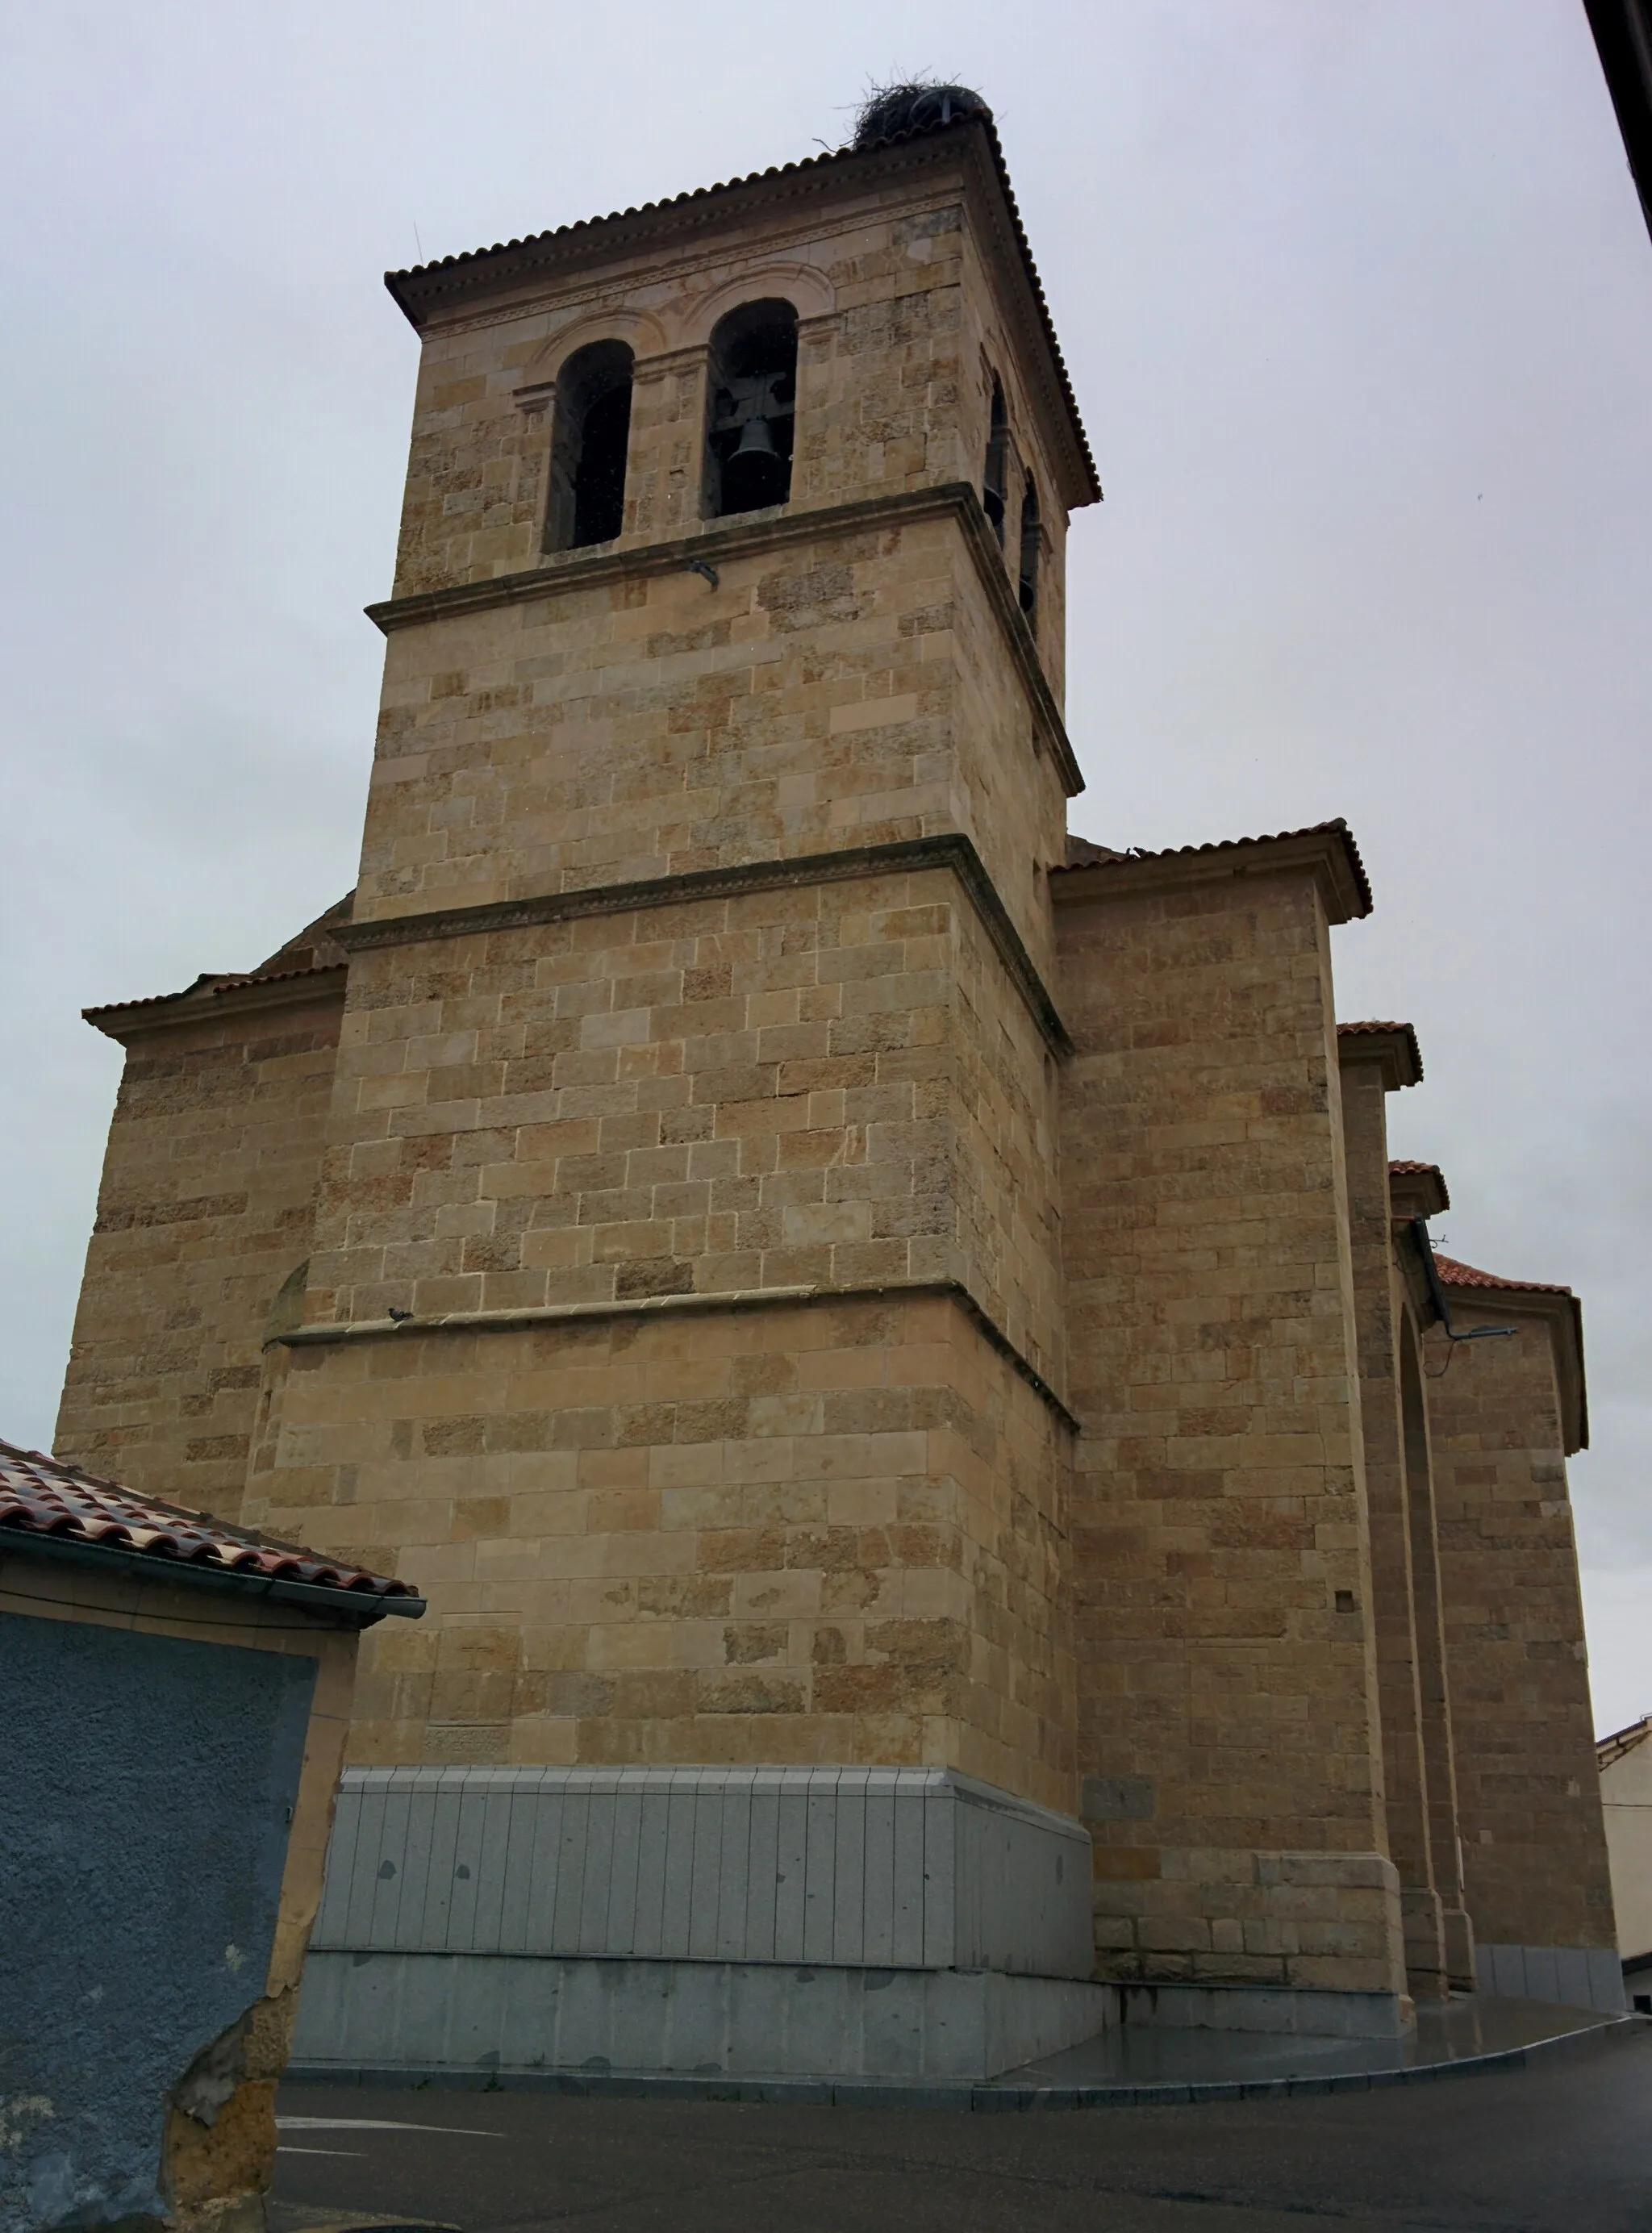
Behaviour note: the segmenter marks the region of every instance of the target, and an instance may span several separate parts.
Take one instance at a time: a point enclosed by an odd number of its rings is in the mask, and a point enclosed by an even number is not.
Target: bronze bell
[[[730,459],[756,456],[771,459],[777,455],[767,418],[751,416],[742,422],[739,439]]]

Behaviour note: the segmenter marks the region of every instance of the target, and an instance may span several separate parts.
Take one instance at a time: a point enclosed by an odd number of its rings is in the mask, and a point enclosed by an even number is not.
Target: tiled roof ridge
[[[1407,1021],[1364,1019],[1351,1021],[1339,1021],[1336,1028],[1339,1036],[1352,1036],[1411,1032],[1415,1028]]]
[[[656,215],[770,180],[790,179],[851,157],[870,154],[939,134],[979,127],[985,135],[1047,345],[1050,349],[1094,502],[1102,497],[1099,478],[1048,303],[1013,192],[1000,140],[991,115],[974,114],[916,127],[861,146],[848,146],[592,218],[587,218],[479,249],[448,255],[416,266],[384,273],[385,284],[400,303],[396,283],[471,265],[493,256],[523,251],[554,241],[563,241],[617,222]]]
[[[511,253],[595,230],[606,225],[676,209],[769,180],[800,175],[848,157],[867,154],[979,123],[997,144],[996,128],[988,117],[974,112],[946,121],[918,126],[861,146],[850,144],[660,198],[654,200],[582,218],[474,250],[448,254],[415,265],[385,272],[386,284],[472,264],[495,255]]]
[[[1070,873],[1077,868],[1124,866],[1140,861],[1161,861],[1221,854],[1251,846],[1285,843],[1314,837],[1339,836],[1344,842],[1359,890],[1368,912],[1374,903],[1369,879],[1356,841],[1345,817],[1338,817],[1297,830],[1155,849],[1133,847],[1109,854],[1100,861],[1070,862],[1052,868],[1050,874]]]
[[[1428,1162],[1403,1159],[1390,1159],[1388,1167],[1390,1175],[1419,1176],[1430,1175],[1441,1175],[1439,1165]]]
[[[322,1554],[137,1492],[121,1484],[0,1440],[0,1546],[9,1534],[55,1539],[146,1555],[159,1561],[350,1592],[367,1598],[418,1598],[409,1584]]]
[[[1449,1286],[1509,1292],[1531,1292],[1573,1298],[1573,1291],[1569,1286],[1525,1279],[1515,1279],[1491,1273],[1435,1252],[1434,1263],[1442,1284]]]

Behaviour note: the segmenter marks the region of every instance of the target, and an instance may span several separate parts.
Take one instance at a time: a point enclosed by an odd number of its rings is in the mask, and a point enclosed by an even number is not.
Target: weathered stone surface
[[[1068,872],[1060,894],[1061,1000],[1078,1046],[1063,1089],[1064,1246],[1072,1401],[1084,1424],[1076,1455],[1073,1548],[1082,1778],[1152,1780],[1152,1818],[1109,1808],[1095,1819],[1099,1961],[1114,1977],[1400,1989],[1399,1898],[1386,1847],[1351,1260],[1324,903],[1313,867],[1189,884],[1172,863],[1155,882],[1144,869],[1122,884],[1106,869]]]
[[[57,1453],[140,1491],[234,1519],[238,1510],[262,1377],[262,1344],[274,1295],[309,1248],[318,1165],[335,1063],[343,987],[333,984],[314,1004],[226,1021],[195,1020],[132,1040],[113,1123],[55,1442]]]
[[[1477,1938],[1495,1944],[1584,1949],[1613,1946],[1615,1931],[1590,1701],[1586,1650],[1564,1454],[1568,1439],[1552,1344],[1553,1299],[1451,1292],[1454,1325],[1512,1325],[1514,1337],[1448,1345],[1437,1330],[1428,1338],[1428,1357],[1447,1650],[1467,1900]]]
[[[279,1437],[253,1469],[246,1508],[255,1523],[334,1551],[347,1539],[418,1575],[433,1608],[417,1631],[365,1638],[351,1756],[366,1761],[823,1762],[952,1765],[1051,1805],[1070,1799],[1072,1675],[1064,1613],[1065,1434],[1048,1406],[952,1299],[892,1298],[502,1331],[422,1332],[293,1351],[279,1396]],[[277,1463],[282,1447],[317,1462]]]

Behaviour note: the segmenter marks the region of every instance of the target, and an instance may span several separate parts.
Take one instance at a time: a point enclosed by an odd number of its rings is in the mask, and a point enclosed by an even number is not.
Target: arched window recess
[[[591,343],[570,355],[556,379],[550,495],[544,541],[549,550],[579,548],[611,540],[621,533],[634,368],[633,350],[621,341],[608,340]]]
[[[793,305],[779,298],[744,303],[720,320],[711,336],[706,473],[707,515],[719,518],[784,502],[790,499],[795,426],[798,320]]]
[[[1007,416],[1000,382],[995,375],[992,384],[988,439],[983,475],[982,499],[986,516],[1001,546],[1004,543],[1009,450]]]
[[[1030,475],[1024,484],[1020,518],[1018,586],[1020,609],[1031,622],[1036,613],[1041,550],[1041,531],[1036,485]]]

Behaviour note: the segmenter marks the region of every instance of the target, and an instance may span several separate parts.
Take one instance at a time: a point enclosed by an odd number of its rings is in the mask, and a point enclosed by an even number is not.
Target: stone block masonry
[[[1337,837],[1070,870],[1057,881],[1063,1006],[1077,1045],[1063,1100],[1071,1401],[1083,1424],[1075,1458],[1074,1554],[1081,1775],[1094,1780],[1098,1961],[1115,1979],[1402,1991],[1399,1883],[1387,1852],[1351,1262],[1326,928],[1354,908]]]
[[[352,1751],[359,1761],[946,1764],[1049,1806],[1070,1799],[1072,1676],[1063,1592],[1066,1429],[954,1296],[898,1296],[612,1314],[559,1324],[418,1331],[291,1347],[279,1392],[285,1464],[254,1464],[247,1511],[277,1533],[301,1526],[320,1548],[375,1541],[418,1567],[433,1610],[416,1644],[367,1639]]]
[[[235,1519],[239,1511],[262,1382],[263,1345],[276,1293],[309,1249],[344,995],[342,969],[285,986],[286,999],[197,1002],[183,1014],[132,1012],[114,1023],[130,1048],[111,1132],[58,1423],[55,1444],[92,1470],[118,1477],[137,1490]]]
[[[1410,1030],[1363,1025],[1338,1031],[1342,1097],[1359,1344],[1362,1420],[1371,1553],[1371,1588],[1381,1704],[1388,1846],[1401,1876],[1408,1977],[1414,1995],[1432,2000],[1473,1983],[1472,1930],[1464,1904],[1454,1768],[1439,1613],[1438,1556],[1425,1395],[1420,1375],[1418,1310],[1426,1302],[1414,1238],[1396,1219],[1387,1138],[1386,1096],[1421,1080],[1421,1060]]]
[[[426,1315],[641,1298],[945,1279],[964,1281],[1045,1378],[1063,1373],[1053,1168],[1056,1071],[1036,1012],[1005,979],[986,925],[953,869],[836,876],[832,857],[782,882],[618,911],[575,913],[529,927],[427,938],[414,917],[398,943],[360,950],[354,966],[305,1310],[313,1322],[379,1319],[393,1305]]]
[[[1467,1900],[1484,1950],[1610,1950],[1615,1933],[1564,1456],[1581,1439],[1579,1390],[1562,1387],[1555,1331],[1571,1321],[1571,1298],[1542,1290],[1480,1292],[1450,1289],[1454,1326],[1512,1325],[1513,1337],[1449,1344],[1437,1329],[1427,1344],[1447,1658]]]
[[[1071,1803],[1073,1704],[1063,1553],[1069,1467],[1055,1136],[1063,1026],[1046,984],[1054,953],[1044,877],[1076,776],[1035,631],[959,463],[984,440],[990,374],[956,355],[966,342],[1011,368],[1024,457],[1050,489],[1051,596],[1073,428],[1019,360],[1018,268],[969,234],[983,186],[960,140],[952,160],[853,182],[781,266],[768,222],[732,231],[715,269],[669,254],[667,294],[622,259],[625,330],[644,361],[699,341],[742,292],[784,292],[801,314],[799,465],[787,516],[705,521],[651,511],[687,421],[644,398],[628,473],[638,502],[614,545],[545,555],[502,512],[483,545],[462,483],[485,500],[497,459],[550,439],[530,408],[593,316],[585,281],[477,326],[445,306],[428,332],[409,492],[409,564],[380,619],[390,643],[339,1055],[300,1329],[274,1349],[248,1508],[262,1523],[420,1556],[432,1602],[431,1647],[364,1670],[354,1751],[361,1761],[827,1762],[951,1767],[1044,1804]],[[914,372],[924,439],[865,447],[866,397]]]

